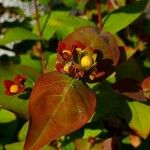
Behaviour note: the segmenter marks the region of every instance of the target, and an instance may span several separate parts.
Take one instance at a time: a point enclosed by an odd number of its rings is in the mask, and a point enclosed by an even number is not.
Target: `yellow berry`
[[[93,64],[94,60],[92,59],[94,58],[88,55],[84,56],[83,56],[81,60],[81,66],[86,69],[90,68]]]
[[[19,88],[18,87],[18,86],[14,84],[15,85],[11,85],[10,90],[11,93],[17,93]]]

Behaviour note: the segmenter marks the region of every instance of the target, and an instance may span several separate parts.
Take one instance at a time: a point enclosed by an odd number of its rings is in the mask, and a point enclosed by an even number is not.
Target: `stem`
[[[118,5],[117,5],[115,0],[110,0],[111,3],[114,8],[117,9],[119,8]]]
[[[42,40],[43,38],[43,33],[41,27],[40,22],[39,18],[40,20],[39,8],[38,10],[37,0],[33,0],[35,9],[35,13],[36,17],[35,16],[37,27],[38,33],[41,38]],[[42,72],[45,73],[46,71],[46,62],[43,47],[42,49],[42,45],[41,41],[39,41],[41,45],[39,52],[40,54],[41,62]]]
[[[49,12],[44,23],[42,27],[42,32],[44,32],[44,30],[45,30],[49,20],[49,18],[51,14],[51,8],[49,8]]]
[[[39,17],[40,19],[39,11],[38,7],[37,2],[36,0],[33,0],[35,9],[35,13],[36,17],[35,17],[37,25],[38,32],[40,37],[43,37],[43,34],[41,30],[40,22]]]
[[[99,31],[101,32],[103,27],[102,23],[102,19],[101,6],[101,0],[96,0],[96,5],[98,18],[96,19],[98,19],[98,23]]]

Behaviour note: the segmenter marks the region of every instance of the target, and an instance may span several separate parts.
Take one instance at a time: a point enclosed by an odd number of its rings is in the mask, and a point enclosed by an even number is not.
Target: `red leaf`
[[[140,101],[146,101],[146,99],[144,95],[140,85],[137,81],[132,79],[127,78],[122,80],[121,80],[117,82],[112,85],[114,90],[115,90],[119,93],[132,99]]]
[[[116,39],[115,38],[112,34],[107,32],[103,32],[99,33],[98,29],[97,29],[93,27],[87,26],[88,27],[83,27],[77,30],[65,38],[63,41],[66,45],[66,49],[67,48],[69,49],[74,43],[74,41],[78,41],[84,45],[85,45],[86,49],[88,49],[88,47],[99,50],[103,55],[103,59],[108,59],[112,60],[114,65],[116,65],[118,63],[119,57],[119,51]]]
[[[117,137],[113,137],[109,138],[103,141],[102,144],[102,150],[119,150],[120,148],[119,139],[118,141]]]
[[[150,76],[145,79],[144,80],[141,85],[144,95],[147,99],[150,99]]]
[[[139,136],[133,135],[129,135],[130,142],[133,147],[136,148],[140,145],[142,141],[141,140]]]
[[[41,75],[40,75],[34,87],[30,98],[29,107],[29,127],[25,144],[24,150],[39,150],[42,146],[51,142],[60,136],[68,134],[82,127],[90,118],[95,110],[96,100],[95,96],[89,88],[80,81],[61,74],[57,72],[53,72]]]

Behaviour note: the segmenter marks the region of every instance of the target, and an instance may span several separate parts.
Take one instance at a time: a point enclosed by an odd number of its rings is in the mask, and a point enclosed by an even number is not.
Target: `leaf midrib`
[[[52,121],[52,117],[55,116],[56,113],[59,107],[63,102],[65,98],[65,95],[67,93],[70,86],[75,79],[71,78],[66,85],[63,91],[61,92],[65,94],[63,94],[62,95],[62,100],[61,100],[59,104],[58,102],[58,106],[57,104],[55,111],[53,112],[51,117],[46,124],[44,129],[43,129],[41,133],[37,139],[31,147],[31,150],[35,145],[38,141],[39,141],[41,136],[43,136],[43,135],[47,128],[50,121]]]

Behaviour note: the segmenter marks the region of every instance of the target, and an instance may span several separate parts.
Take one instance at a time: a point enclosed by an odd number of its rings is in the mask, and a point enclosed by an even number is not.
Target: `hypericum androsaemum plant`
[[[12,149],[23,150],[23,144],[25,150],[51,149],[68,150],[103,150],[112,149],[112,150],[135,148],[144,149],[145,145],[149,145],[150,121],[149,113],[150,111],[149,101],[150,97],[150,83],[149,70],[150,66],[149,55],[149,24],[143,13],[147,0],[114,0],[109,0],[105,1],[97,0],[62,0],[58,2],[57,0],[33,0],[34,14],[27,16],[18,9],[13,9],[13,16],[17,15],[14,22],[5,22],[0,25],[0,48],[14,51],[15,57],[0,56],[0,149],[4,149],[8,150]],[[29,118],[29,128],[27,122],[20,132],[20,126]],[[7,8],[6,13],[12,13],[11,8]],[[11,42],[14,43],[13,47],[6,46]],[[140,19],[134,22],[141,14],[143,14]],[[0,9],[5,10],[4,6],[0,5]],[[21,116],[24,120],[17,118]],[[40,9],[40,4],[44,9]]]
[[[58,44],[57,53],[56,71],[41,75],[36,82],[35,86],[33,88],[29,104],[29,127],[25,144],[24,149],[27,150],[38,150],[44,145],[49,143],[63,135],[68,134],[80,128],[88,122],[95,110],[96,104],[96,98],[94,94],[86,84],[88,82],[95,82],[105,78],[112,73],[114,68],[117,64],[119,60],[119,51],[116,40],[110,33],[103,32],[99,33],[97,29],[93,27],[82,27],[71,34]]]

